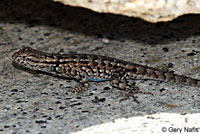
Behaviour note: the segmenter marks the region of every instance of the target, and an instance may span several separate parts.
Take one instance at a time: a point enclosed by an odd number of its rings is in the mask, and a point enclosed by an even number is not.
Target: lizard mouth
[[[12,59],[15,63],[16,62],[19,60],[19,54],[20,53],[16,52],[12,55]]]
[[[16,61],[16,60],[19,56],[19,52],[15,52],[12,56],[12,60],[15,61]]]

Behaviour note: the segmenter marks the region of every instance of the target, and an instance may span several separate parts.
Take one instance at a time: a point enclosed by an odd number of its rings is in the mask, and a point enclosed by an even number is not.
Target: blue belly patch
[[[106,81],[108,79],[100,78],[87,78],[88,81],[92,81],[97,82]]]

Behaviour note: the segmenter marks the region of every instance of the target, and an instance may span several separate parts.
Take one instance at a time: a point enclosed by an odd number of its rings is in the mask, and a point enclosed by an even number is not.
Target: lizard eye
[[[18,58],[14,61],[18,63],[20,62],[20,59]]]
[[[21,53],[26,53],[27,54],[31,52],[32,52],[32,48],[28,47],[23,47],[21,51]]]

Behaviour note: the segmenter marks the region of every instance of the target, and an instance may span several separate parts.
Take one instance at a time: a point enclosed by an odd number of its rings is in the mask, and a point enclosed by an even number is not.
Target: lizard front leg
[[[77,86],[73,87],[74,92],[81,93],[79,92],[86,91],[88,89],[89,85],[89,83],[85,76],[78,78],[75,77],[76,81],[77,80],[80,85],[81,86]]]
[[[87,79],[85,74],[82,73],[75,69],[72,69],[70,73],[70,77],[75,79],[78,83],[80,85],[76,86],[72,86],[68,87],[70,88],[72,92],[79,93],[87,90],[89,86],[89,83]]]

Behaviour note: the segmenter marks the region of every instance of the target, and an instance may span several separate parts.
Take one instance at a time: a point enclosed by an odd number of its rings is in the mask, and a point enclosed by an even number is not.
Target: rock
[[[55,0],[53,1],[58,1],[66,5],[81,7],[87,8],[97,12],[104,13],[108,13],[119,14],[128,16],[133,17],[138,17],[150,22],[154,23],[156,22],[169,21],[182,15],[192,13],[200,13],[200,0]]]

